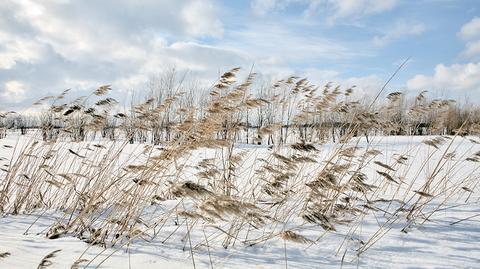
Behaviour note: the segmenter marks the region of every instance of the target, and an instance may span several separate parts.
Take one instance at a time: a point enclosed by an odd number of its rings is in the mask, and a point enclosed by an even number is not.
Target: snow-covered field
[[[297,175],[289,178],[283,187],[289,191],[268,196],[259,191],[271,175],[266,172],[254,172],[282,157],[271,158],[272,153],[280,153],[284,156],[293,156],[292,149],[239,145],[235,146],[234,153],[242,156],[242,161],[236,164],[232,195],[236,199],[254,204],[246,205],[253,214],[260,210],[263,219],[249,222],[232,213],[216,218],[209,216],[189,216],[178,212],[195,212],[202,198],[166,194],[156,203],[144,202],[136,218],[140,231],[117,241],[114,246],[109,238],[105,247],[101,244],[88,244],[86,239],[69,230],[53,240],[45,236],[56,224],[65,223],[79,212],[70,212],[68,184],[59,180],[56,186],[43,192],[45,204],[32,208],[27,206],[15,214],[10,211],[0,218],[0,256],[0,268],[36,268],[46,255],[58,250],[47,262],[49,268],[70,268],[76,261],[79,268],[358,268],[480,268],[480,233],[479,156],[480,146],[476,137],[449,137],[429,144],[434,137],[375,137],[368,143],[362,139],[352,141],[348,148],[354,150],[334,159],[355,164],[368,178],[368,186],[375,185],[369,193],[357,195],[342,189],[346,184],[341,177],[337,183],[339,196],[329,196],[325,198],[343,200],[347,197],[356,197],[338,205],[351,205],[355,213],[342,215],[344,222],[334,221],[334,228],[328,229],[301,217],[309,200],[304,197],[310,194],[308,184],[333,160],[332,153],[342,145],[337,144],[315,145],[317,152],[299,152],[301,156],[314,158],[317,162],[306,162],[292,168]],[[98,142],[92,143],[59,143],[34,147],[55,147],[53,153],[70,150],[70,154],[63,152],[61,163],[49,169],[68,174],[83,173],[92,179],[96,172],[89,174],[78,167],[100,163],[108,148],[121,148],[120,155],[108,172],[120,174],[127,164],[144,165],[152,153],[146,153],[145,145],[124,145],[120,142]],[[163,190],[181,182],[194,181],[205,187],[211,184],[196,178],[199,171],[198,162],[205,159],[220,160],[219,149],[196,149],[173,166],[182,165],[181,173],[169,167],[161,171],[171,176],[167,179],[146,185],[156,191]],[[18,167],[16,179],[25,173],[24,180],[34,180],[29,173],[41,175],[32,170],[22,171],[38,163],[14,164],[23,148],[28,149],[36,138],[11,135],[0,141],[0,187],[5,190],[6,180],[13,167]],[[97,207],[110,207],[98,213],[95,219],[89,218],[91,226],[106,225],[104,219],[112,218],[114,209],[105,201]],[[107,200],[117,192],[130,188],[130,181],[107,193],[102,193]],[[18,198],[21,186],[10,192],[10,199]],[[291,231],[302,237],[289,239],[285,231]],[[372,159],[359,165],[366,152]],[[79,178],[72,185],[83,186]],[[35,197],[40,190],[33,190],[30,195]],[[349,177],[351,171],[337,174]],[[14,184],[28,184],[18,180]]]

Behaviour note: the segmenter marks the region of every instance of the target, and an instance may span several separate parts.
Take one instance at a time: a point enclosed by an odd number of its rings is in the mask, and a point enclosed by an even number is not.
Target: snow
[[[239,239],[246,234],[240,233],[234,245],[226,249],[213,239],[222,234],[215,224],[198,222],[188,219],[179,220],[167,219],[160,229],[151,228],[143,237],[125,244],[106,248],[90,245],[75,237],[69,235],[55,239],[46,239],[45,234],[51,225],[63,219],[66,215],[56,210],[43,210],[15,215],[6,215],[0,218],[0,253],[8,252],[12,255],[0,259],[0,268],[35,268],[46,254],[59,249],[49,268],[69,268],[77,259],[87,259],[78,268],[96,268],[195,268],[298,268],[480,268],[480,226],[479,163],[461,161],[480,150],[480,145],[473,143],[467,138],[457,137],[450,146],[449,152],[455,151],[456,155],[439,173],[449,177],[443,184],[447,187],[461,181],[474,192],[457,191],[452,194],[441,193],[427,205],[423,212],[436,211],[423,224],[417,222],[408,224],[404,218],[390,216],[379,209],[354,220],[356,225],[337,225],[337,231],[326,232],[317,225],[305,224],[296,220],[276,228],[279,232],[284,225],[308,238],[313,243],[303,244],[286,241],[276,236],[252,245]],[[441,158],[440,150],[447,149],[449,141],[438,150],[421,142],[432,137],[374,137],[368,145],[365,140],[358,141],[358,146],[367,149],[374,148],[384,153],[376,159],[388,164],[398,153],[411,155],[407,166],[398,170],[396,176],[403,181],[399,187],[393,184],[382,195],[406,201],[418,197],[413,191],[419,189],[426,177],[434,171],[437,163]],[[35,137],[24,137],[11,135],[0,141],[0,165],[8,164],[18,156],[18,149],[34,141]],[[272,151],[269,147],[237,145],[236,152],[247,152],[248,159],[238,173],[245,179],[259,163],[258,158],[267,156]],[[156,205],[147,206],[144,213],[146,217],[174,209],[179,203],[174,200],[168,200]],[[122,162],[141,161],[140,153],[144,145],[127,145],[123,150]],[[188,161],[192,165],[202,158],[215,157],[215,150],[200,149],[193,152]],[[316,145],[320,151],[317,158],[323,161],[337,144]],[[375,165],[369,165],[368,174],[375,182],[382,178],[375,173]],[[378,242],[370,246],[367,241],[378,231],[382,235]],[[80,150],[86,146],[81,143],[73,144],[68,148],[75,148],[81,154],[88,154]],[[378,202],[378,208],[390,212],[388,203]],[[193,176],[194,168],[186,170],[182,177]],[[302,173],[308,176],[311,169],[306,165]],[[368,247],[359,257],[356,250]],[[212,245],[205,244],[205,238],[212,240]],[[248,182],[242,182],[239,186],[249,187]],[[6,173],[0,171],[0,182]],[[100,142],[108,146],[116,146],[107,142]],[[393,224],[381,229],[386,222]],[[262,230],[250,232],[261,234]],[[195,224],[196,229],[188,230]],[[184,203],[186,209],[191,205]]]

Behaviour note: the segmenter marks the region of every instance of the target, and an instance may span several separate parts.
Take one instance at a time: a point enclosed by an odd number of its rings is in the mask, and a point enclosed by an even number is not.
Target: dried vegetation
[[[274,94],[255,96],[251,91],[256,76],[252,73],[243,81],[237,82],[238,69],[232,69],[222,75],[210,90],[207,102],[201,108],[183,104],[186,93],[178,91],[165,98],[151,98],[134,106],[127,112],[114,111],[116,101],[106,95],[112,90],[108,85],[98,88],[90,97],[77,99],[68,104],[60,104],[68,92],[44,98],[36,103],[51,105],[41,118],[41,141],[33,139],[28,145],[14,149],[19,153],[0,173],[0,211],[3,215],[55,211],[63,214],[44,235],[52,240],[65,236],[75,236],[89,244],[105,247],[122,247],[138,240],[167,242],[177,230],[162,230],[169,223],[186,227],[186,237],[202,230],[206,237],[193,245],[189,238],[192,255],[198,248],[231,247],[238,243],[248,246],[280,238],[286,241],[301,244],[315,244],[327,233],[334,233],[344,226],[345,238],[351,238],[364,216],[381,211],[386,219],[372,237],[365,240],[356,251],[359,256],[375,243],[392,227],[401,223],[405,232],[423,223],[455,194],[477,192],[476,168],[461,181],[451,181],[456,166],[466,162],[480,162],[480,153],[465,157],[451,149],[453,141],[466,133],[475,134],[480,126],[469,116],[454,130],[453,135],[425,139],[423,143],[431,147],[431,160],[435,169],[427,170],[423,164],[416,171],[407,153],[380,160],[381,153],[374,145],[364,148],[358,147],[358,141],[375,133],[419,132],[425,129],[428,116],[428,129],[444,132],[451,110],[452,101],[434,100],[428,103],[423,91],[409,109],[402,109],[402,93],[389,93],[385,105],[363,106],[351,97],[352,89],[343,90],[328,84],[322,90],[305,80],[294,77],[279,81],[269,89]],[[246,150],[236,148],[235,143],[243,139],[250,143],[270,141],[269,153],[259,157]],[[302,235],[302,229],[320,230],[319,238],[308,238]],[[48,267],[58,250],[47,255],[40,263],[39,268]],[[152,142],[139,145],[125,158],[125,150],[131,142]],[[211,151],[209,158],[196,158],[199,149]],[[326,152],[322,144],[332,138],[337,140]],[[72,268],[92,262],[79,257]],[[99,134],[115,142],[97,141],[92,138]],[[93,106],[86,106],[88,98],[96,98]],[[261,116],[254,122],[251,117],[257,113]],[[7,258],[10,253],[1,253],[0,258]],[[443,156],[435,160],[434,153]],[[471,138],[473,146],[478,139]]]

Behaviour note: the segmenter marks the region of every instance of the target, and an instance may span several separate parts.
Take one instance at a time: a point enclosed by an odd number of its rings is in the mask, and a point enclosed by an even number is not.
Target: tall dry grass
[[[361,255],[398,224],[403,225],[402,231],[406,232],[427,222],[431,216],[455,197],[476,191],[478,187],[477,173],[478,165],[462,179],[454,179],[456,170],[466,162],[480,162],[480,153],[466,157],[452,148],[464,133],[467,122],[470,134],[479,130],[467,115],[453,136],[440,136],[423,141],[432,150],[420,166],[410,162],[413,152],[396,155],[386,160],[373,143],[364,148],[358,145],[376,129],[394,132],[409,128],[417,129],[427,115],[435,115],[430,128],[442,128],[451,115],[451,101],[434,100],[428,103],[423,91],[409,109],[402,110],[402,93],[390,93],[384,104],[365,107],[351,97],[352,89],[343,90],[328,84],[321,90],[304,79],[293,77],[275,83],[270,91],[283,94],[255,97],[251,91],[256,74],[250,74],[244,81],[236,82],[239,69],[235,68],[223,74],[211,88],[209,100],[204,107],[176,106],[184,93],[176,92],[156,105],[154,98],[135,105],[127,112],[114,112],[115,100],[109,97],[110,85],[102,86],[86,98],[78,99],[68,104],[60,104],[68,92],[42,99],[38,103],[50,102],[50,107],[42,116],[41,141],[35,137],[27,144],[14,146],[15,156],[0,175],[0,211],[3,215],[36,212],[61,212],[62,216],[44,234],[51,240],[66,236],[75,236],[91,245],[120,248],[134,242],[158,240],[167,244],[181,228],[185,226],[184,249],[190,251],[194,268],[194,252],[201,248],[229,248],[237,245],[252,246],[280,238],[286,242],[309,245],[318,243],[325,235],[343,228],[345,239],[352,238],[367,216],[382,211],[385,220],[371,237],[362,241],[355,254]],[[273,144],[265,155],[256,156],[254,151],[236,147],[236,142],[248,126],[244,119],[255,112],[267,115],[258,129],[257,138],[283,142]],[[325,137],[325,116],[341,123],[338,139],[324,150]],[[86,136],[104,132],[108,126],[122,130],[116,141],[85,140]],[[165,125],[166,117],[177,119],[168,125],[170,139],[161,139],[150,131]],[[308,238],[301,233],[312,228],[321,231],[317,238]],[[153,144],[130,144],[139,140],[145,142],[149,136],[155,137]],[[398,121],[398,113],[406,113],[410,120],[406,122]],[[54,254],[46,257],[38,267],[47,266]],[[190,235],[199,233],[205,236],[193,242]],[[75,265],[93,263],[79,257]],[[199,158],[198,151],[208,151],[207,158]],[[339,252],[346,248],[346,240],[337,246]],[[174,223],[179,229],[164,229],[170,223]],[[88,107],[87,100],[95,98],[94,105]],[[473,138],[470,142],[473,148],[479,141]],[[104,261],[97,257],[99,264]]]

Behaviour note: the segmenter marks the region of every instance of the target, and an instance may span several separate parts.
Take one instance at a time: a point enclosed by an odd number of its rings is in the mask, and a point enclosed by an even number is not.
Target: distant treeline
[[[307,79],[292,77],[269,84],[255,84],[255,74],[251,74],[243,81],[237,82],[236,75],[239,69],[234,69],[222,75],[211,89],[200,89],[193,83],[187,84],[183,78],[179,80],[174,70],[151,79],[148,93],[143,101],[136,102],[132,101],[129,109],[120,110],[116,100],[107,96],[112,89],[109,85],[101,86],[88,97],[78,98],[70,102],[62,102],[70,92],[66,91],[57,96],[46,96],[33,105],[48,105],[49,108],[35,114],[23,114],[12,112],[0,113],[0,139],[8,134],[7,130],[16,130],[23,135],[33,131],[40,132],[44,141],[63,139],[78,141],[98,139],[118,140],[125,139],[132,143],[145,143],[160,144],[171,140],[195,139],[195,136],[185,138],[186,128],[206,127],[202,124],[208,117],[217,117],[208,124],[214,123],[217,131],[212,139],[233,139],[236,143],[259,144],[279,144],[299,141],[320,143],[340,140],[346,135],[367,137],[374,135],[455,135],[479,134],[480,130],[480,108],[473,105],[460,105],[452,100],[428,100],[425,90],[414,97],[408,97],[400,92],[389,93],[384,100],[370,100],[355,98],[354,88],[343,89],[339,86],[328,84],[321,88],[311,84]]]

